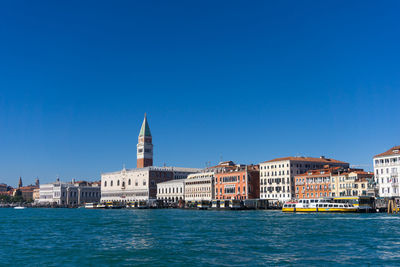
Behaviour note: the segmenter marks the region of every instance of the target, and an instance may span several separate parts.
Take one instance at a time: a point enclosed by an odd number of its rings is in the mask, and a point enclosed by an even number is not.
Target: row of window
[[[181,187],[177,188],[179,187],[174,188],[176,187],[172,187],[167,188],[158,188],[158,192],[159,194],[176,193],[181,193],[182,195],[183,191],[183,188]]]
[[[122,181],[122,183],[120,183],[120,180],[117,180],[116,186],[120,186],[125,187],[125,181]],[[143,186],[146,186],[146,179],[143,179],[142,182]],[[110,186],[112,187],[114,186],[114,182],[112,179],[110,182]],[[106,182],[105,180],[103,186],[106,187],[108,186],[107,180]],[[138,180],[135,180],[135,186],[138,186],[139,183]],[[128,179],[128,185],[131,185],[131,179]],[[152,185],[154,182],[155,181],[152,181]]]

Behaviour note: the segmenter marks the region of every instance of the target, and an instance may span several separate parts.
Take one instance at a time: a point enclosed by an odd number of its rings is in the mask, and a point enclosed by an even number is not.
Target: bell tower
[[[142,168],[146,167],[154,165],[153,164],[153,149],[152,138],[149,126],[147,121],[147,117],[145,112],[144,119],[144,120],[142,124],[138,138],[137,151],[137,168]]]

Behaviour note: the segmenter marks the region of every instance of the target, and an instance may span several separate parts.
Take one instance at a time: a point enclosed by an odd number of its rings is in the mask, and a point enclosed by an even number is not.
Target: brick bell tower
[[[149,126],[147,121],[147,117],[145,112],[144,119],[144,120],[142,124],[138,138],[137,151],[137,168],[142,168],[146,167],[154,165],[153,164],[153,149],[152,138]]]

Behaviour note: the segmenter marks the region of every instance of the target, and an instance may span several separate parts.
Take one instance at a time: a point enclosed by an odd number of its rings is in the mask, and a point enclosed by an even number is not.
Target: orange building
[[[215,171],[215,195],[216,199],[238,199],[242,200],[249,199],[254,199],[259,198],[259,165],[235,165],[233,162],[229,161],[227,162],[222,162],[217,166],[208,168]]]
[[[295,184],[296,198],[312,198],[331,197],[331,176],[332,172],[341,168],[339,167],[333,167],[329,168],[329,167],[325,165],[323,169],[314,170],[310,170],[302,174],[295,176]]]

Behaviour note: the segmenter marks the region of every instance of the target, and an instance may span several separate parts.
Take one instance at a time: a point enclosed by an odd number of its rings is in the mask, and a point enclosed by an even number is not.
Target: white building
[[[35,202],[41,205],[51,205],[53,204],[69,206],[77,206],[82,205],[85,203],[99,202],[101,190],[100,189],[100,184],[97,182],[92,183],[83,181],[78,182],[72,181],[71,183],[67,183],[58,181],[54,183],[44,184],[40,184],[39,194],[39,198]]]
[[[321,169],[327,165],[330,167],[341,167],[348,168],[350,164],[340,161],[326,158],[322,156],[320,158],[304,157],[291,157],[279,158],[260,163],[260,199],[271,199],[283,202],[295,198],[295,184],[294,177],[297,175],[302,174],[311,169]]]
[[[185,181],[185,202],[194,202],[204,200],[208,200],[210,201],[215,198],[214,172],[202,172],[200,173],[190,174]]]
[[[395,146],[387,151],[378,155],[374,156],[374,165],[375,181],[378,186],[379,192],[379,197],[389,197],[400,196],[399,184],[400,162],[400,146]]]
[[[185,194],[185,180],[183,179],[177,179],[169,181],[165,182],[159,183],[157,185],[157,199],[162,200],[164,200],[168,202],[177,202],[180,200],[184,200]]]
[[[175,167],[162,167],[148,166],[150,167],[131,169],[123,169],[120,171],[101,174],[101,202],[115,201],[118,202],[129,202],[142,200],[157,199],[157,184],[179,178],[185,178],[190,174],[200,171],[199,169]]]

